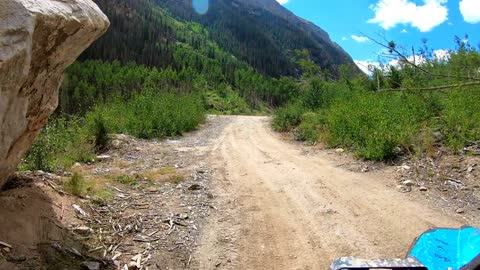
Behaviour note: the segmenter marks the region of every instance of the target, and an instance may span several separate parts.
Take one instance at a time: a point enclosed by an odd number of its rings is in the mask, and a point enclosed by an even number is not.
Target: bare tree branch
[[[467,80],[472,81],[479,81],[480,83],[480,78],[473,77],[455,76],[450,75],[436,74],[432,73],[421,66],[416,64],[416,63],[409,60],[407,56],[400,52],[394,47],[392,47],[381,42],[363,33],[361,34],[366,37],[373,42],[382,47],[387,49],[391,52],[398,56],[402,60],[409,65],[425,73],[430,75],[430,76],[442,78],[454,78]],[[415,55],[413,55],[414,60],[415,62]],[[388,45],[388,41],[385,40],[385,41]]]
[[[480,85],[480,81],[476,82],[471,82],[456,84],[447,85],[430,87],[420,88],[402,88],[382,89],[378,91],[380,92],[385,92],[404,91],[428,91],[443,90],[453,88],[469,86],[473,86]]]

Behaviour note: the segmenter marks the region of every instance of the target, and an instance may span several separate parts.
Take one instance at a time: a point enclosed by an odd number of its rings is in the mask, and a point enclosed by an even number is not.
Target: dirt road
[[[206,225],[192,267],[204,269],[326,269],[334,258],[353,255],[371,258],[404,257],[413,239],[425,230],[434,227],[456,227],[464,225],[461,218],[447,215],[433,208],[420,199],[416,200],[387,186],[381,175],[374,173],[366,174],[351,172],[341,168],[326,154],[305,155],[299,146],[282,140],[269,128],[269,119],[264,117],[229,117],[228,122],[216,140],[210,154],[210,161],[216,169],[218,178],[213,184],[217,202],[218,210]]]

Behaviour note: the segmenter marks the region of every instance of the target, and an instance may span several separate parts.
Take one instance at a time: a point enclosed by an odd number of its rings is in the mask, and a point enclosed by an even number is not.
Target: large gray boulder
[[[65,69],[95,40],[105,32],[109,25],[108,19],[93,1],[89,0],[0,0],[0,187],[4,184],[7,178],[15,169],[58,104],[58,90],[61,84]]]

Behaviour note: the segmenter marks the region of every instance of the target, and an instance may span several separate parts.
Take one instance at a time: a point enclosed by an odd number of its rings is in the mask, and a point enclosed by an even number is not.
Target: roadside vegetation
[[[272,126],[279,132],[292,132],[297,140],[313,143],[321,142],[330,147],[339,147],[351,150],[360,158],[370,160],[391,160],[398,156],[407,154],[424,156],[432,155],[434,147],[443,147],[457,154],[466,147],[479,144],[480,138],[480,54],[467,43],[457,39],[458,50],[450,52],[448,59],[437,58],[426,46],[422,48],[419,63],[413,63],[395,47],[393,42],[387,45],[392,55],[401,59],[397,65],[374,68],[371,76],[351,76],[348,69],[341,70],[343,75],[341,81],[331,81],[313,75],[303,79],[300,97],[293,100],[287,105],[276,110]]]
[[[351,67],[341,67],[341,78],[332,78],[329,73],[321,70],[309,58],[308,51],[297,51],[295,60],[303,69],[303,75],[300,79],[288,78],[267,78],[240,64],[235,71],[231,82],[220,76],[209,76],[208,69],[193,70],[185,63],[180,70],[170,67],[160,70],[130,63],[123,65],[118,62],[106,62],[95,60],[75,63],[69,70],[61,90],[59,110],[44,129],[20,166],[24,170],[38,170],[51,171],[67,169],[76,162],[93,162],[97,154],[107,149],[109,142],[109,134],[122,133],[148,139],[178,136],[195,129],[204,121],[206,113],[217,114],[257,114],[275,110],[272,126],[279,132],[292,132],[297,140],[313,143],[321,142],[328,146],[349,149],[360,158],[370,160],[391,160],[400,155],[432,155],[435,148],[441,146],[456,153],[471,145],[477,145],[480,140],[480,98],[479,83],[480,54],[467,43],[457,38],[458,50],[450,52],[448,58],[437,58],[426,46],[420,50],[419,63],[413,63],[392,43],[386,45],[391,54],[400,59],[397,65],[374,67],[370,76],[363,75]],[[178,53],[192,53],[185,46]]]

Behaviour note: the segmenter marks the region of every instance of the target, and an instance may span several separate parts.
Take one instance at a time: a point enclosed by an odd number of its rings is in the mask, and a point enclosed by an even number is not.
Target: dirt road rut
[[[281,140],[269,127],[269,117],[229,117],[228,122],[214,144],[210,154],[210,161],[217,170],[218,179],[213,184],[219,209],[205,227],[195,260],[194,268],[206,269],[327,269],[334,258],[353,255],[371,258],[403,257],[415,237],[431,227],[458,227],[464,225],[462,219],[447,215],[429,206],[422,200],[414,200],[386,185],[385,179],[374,173],[363,174],[348,171],[339,167],[325,154],[305,155],[298,146]]]

